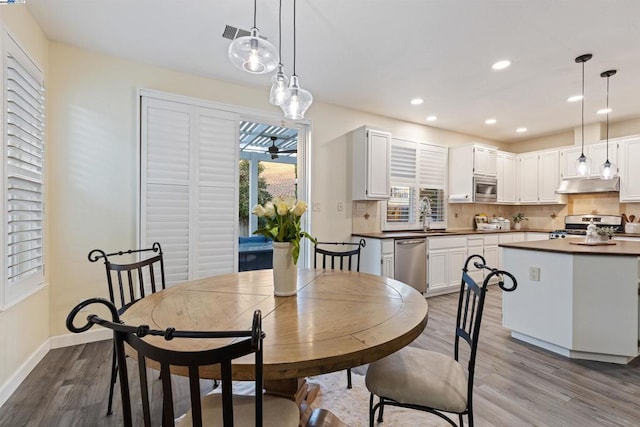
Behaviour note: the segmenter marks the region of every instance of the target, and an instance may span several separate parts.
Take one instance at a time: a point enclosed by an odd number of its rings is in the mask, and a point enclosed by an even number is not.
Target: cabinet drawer
[[[470,247],[482,247],[484,244],[484,238],[482,237],[469,237],[467,240],[467,246]]]
[[[436,237],[432,238],[427,238],[428,250],[440,249],[444,249],[462,247],[466,247],[467,243],[466,237]]]
[[[382,240],[381,251],[384,254],[393,254],[394,252],[394,240],[392,239],[384,239],[386,240]]]
[[[498,244],[500,240],[500,236],[498,235],[485,235],[484,238],[484,245],[496,245]]]

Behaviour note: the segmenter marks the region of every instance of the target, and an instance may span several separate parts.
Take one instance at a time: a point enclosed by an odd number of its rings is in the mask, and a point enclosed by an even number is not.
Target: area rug
[[[352,370],[352,389],[346,389],[346,370],[317,376],[308,377],[307,382],[320,385],[320,392],[311,405],[312,408],[322,408],[330,411],[350,427],[368,427],[369,393],[366,388],[364,378],[365,368],[359,367]],[[376,425],[380,427],[451,427],[448,423],[434,415],[408,409],[391,407],[385,407],[384,422]],[[233,393],[252,395],[254,391],[253,382],[233,382]],[[221,388],[217,388],[210,393],[219,393]]]
[[[315,383],[320,385],[321,391],[311,406],[315,408],[323,408],[329,410],[342,421],[352,427],[368,427],[369,394],[364,383],[364,375],[352,374],[352,389],[346,389],[346,375],[345,371],[344,371],[307,378],[309,383]],[[376,425],[383,427],[413,427],[417,426],[428,427],[447,427],[448,423],[434,415],[402,408],[385,407],[384,422]]]

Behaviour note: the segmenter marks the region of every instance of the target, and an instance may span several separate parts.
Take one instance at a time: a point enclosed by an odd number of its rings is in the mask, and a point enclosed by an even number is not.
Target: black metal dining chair
[[[89,261],[94,262],[104,260],[105,269],[110,301],[118,308],[118,313],[122,314],[129,306],[146,295],[166,288],[164,272],[164,264],[162,248],[159,242],[154,242],[151,248],[121,251],[109,253],[99,249],[95,249],[89,252],[88,257]],[[108,402],[107,415],[112,414],[113,393],[117,377],[117,366],[115,348],[112,359],[111,381]],[[138,256],[148,252],[156,254],[147,258],[132,262],[113,262],[114,259],[120,260],[123,256]]]
[[[359,272],[360,266],[360,259],[361,249],[366,246],[366,242],[363,238],[358,242],[320,242],[316,240],[314,247],[314,268],[318,268],[318,262],[320,259],[321,268],[326,269],[335,269],[353,271]],[[352,375],[350,367],[347,371],[347,388],[352,389]],[[336,248],[348,248],[339,250]]]
[[[175,426],[222,426],[226,427],[254,425],[279,427],[298,426],[300,422],[300,413],[297,405],[289,399],[270,395],[263,396],[263,342],[262,319],[260,310],[254,311],[251,329],[235,331],[180,331],[170,327],[164,330],[150,329],[148,325],[132,326],[123,323],[114,304],[102,298],[92,298],[82,302],[72,309],[67,318],[66,325],[71,332],[78,333],[86,331],[96,324],[113,331],[120,378],[124,427],[141,424],[133,420],[131,396],[125,350],[125,343],[136,352],[141,397],[143,424],[148,427],[152,425]],[[255,354],[255,396],[240,396],[232,394],[232,360],[251,354]],[[175,421],[174,394],[170,372],[171,366],[188,368],[190,408],[186,415]],[[216,339],[223,340],[224,345],[211,349],[191,351],[179,351],[162,348],[145,339],[149,336],[160,336],[167,340],[188,338],[197,339]],[[154,363],[160,367],[163,398],[161,418],[151,412],[149,385],[147,379],[147,363]],[[221,380],[221,393],[210,394],[200,398],[199,367],[220,364]],[[112,320],[106,320],[94,314],[88,316],[86,325],[76,327],[74,321],[79,312],[91,304],[101,304],[109,309]]]
[[[459,426],[463,426],[463,415],[467,415],[469,426],[473,426],[473,387],[476,357],[485,297],[489,281],[496,275],[499,279],[498,286],[505,291],[513,291],[518,286],[515,277],[507,272],[486,266],[484,257],[476,254],[468,257],[462,270],[455,334],[453,357],[443,354],[414,347],[405,347],[397,352],[370,364],[365,377],[365,384],[370,393],[369,416],[369,426],[374,427],[375,412],[378,411],[378,423],[383,422],[383,414],[385,406],[403,407],[432,413],[442,418],[454,427],[456,423],[445,413],[458,414]],[[468,274],[469,263],[477,257],[481,262],[474,262],[474,267],[490,271],[479,286]],[[504,276],[510,278],[511,286],[505,287]],[[469,348],[463,351],[460,347],[465,342]],[[379,402],[374,405],[374,396],[379,397]],[[467,361],[465,370],[462,358]]]

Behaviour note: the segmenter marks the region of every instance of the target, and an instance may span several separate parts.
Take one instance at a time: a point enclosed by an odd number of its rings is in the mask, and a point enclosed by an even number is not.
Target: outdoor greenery
[[[245,222],[249,220],[250,210],[251,210],[249,196],[250,198],[250,192],[249,185],[250,179],[249,172],[250,174],[249,161],[247,160],[240,160],[239,169],[239,218],[240,222]],[[261,163],[258,163],[258,204],[263,205],[267,202],[272,200],[272,196],[267,190],[267,181],[261,176],[265,166]],[[263,227],[265,222],[264,218],[258,218],[258,226]]]

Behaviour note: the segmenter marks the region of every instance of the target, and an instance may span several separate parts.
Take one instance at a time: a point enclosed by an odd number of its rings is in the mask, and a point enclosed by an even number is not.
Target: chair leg
[[[384,401],[382,397],[380,397],[379,408],[378,418],[377,421],[378,423],[382,423],[383,421],[384,403]]]
[[[108,404],[107,415],[111,415],[113,413],[112,410],[113,396],[117,375],[117,367],[115,347],[114,346],[112,354],[111,375],[109,395],[108,400]]]
[[[374,427],[375,410],[374,409],[374,394],[370,392],[369,416],[369,425],[370,427]]]
[[[464,426],[463,419],[463,415],[461,414],[459,414],[459,427],[463,427]]]
[[[352,389],[352,381],[351,370],[349,367],[347,370],[347,387],[348,389]]]

